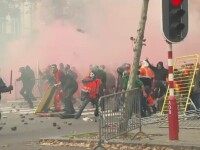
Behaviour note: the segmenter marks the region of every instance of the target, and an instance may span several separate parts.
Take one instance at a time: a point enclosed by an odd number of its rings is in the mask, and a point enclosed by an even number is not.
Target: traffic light
[[[188,0],[162,0],[162,21],[163,25],[162,26],[164,35],[169,42],[179,42],[183,40],[186,36],[188,31]]]

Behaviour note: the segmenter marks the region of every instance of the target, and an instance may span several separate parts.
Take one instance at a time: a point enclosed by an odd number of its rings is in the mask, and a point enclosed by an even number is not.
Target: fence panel
[[[99,145],[101,145],[101,142],[105,142],[116,137],[127,133],[135,129],[141,128],[141,121],[140,104],[141,92],[138,88],[133,90],[125,91],[126,92],[121,92],[104,96],[101,97],[99,101]]]

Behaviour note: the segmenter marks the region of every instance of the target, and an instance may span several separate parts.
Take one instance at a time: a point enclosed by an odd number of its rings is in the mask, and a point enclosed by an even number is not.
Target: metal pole
[[[169,131],[169,139],[172,140],[178,140],[179,136],[178,137],[179,129],[178,116],[178,112],[176,98],[174,95],[174,83],[173,66],[173,58],[172,47],[172,43],[170,42],[166,42],[169,44],[168,57],[168,65],[169,81],[169,95],[168,100],[169,108],[168,115]]]

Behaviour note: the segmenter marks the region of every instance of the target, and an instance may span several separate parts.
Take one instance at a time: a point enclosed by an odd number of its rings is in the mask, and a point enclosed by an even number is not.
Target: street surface
[[[85,111],[80,119],[61,119],[57,117],[40,117],[34,114],[35,109],[29,109],[26,104],[22,103],[7,103],[1,102],[0,106],[2,114],[2,118],[0,121],[0,150],[62,150],[85,150],[86,148],[73,147],[53,146],[43,146],[39,144],[40,139],[55,139],[62,136],[67,135],[85,133],[90,133],[98,131],[98,123],[94,121],[84,121],[83,118],[87,116],[93,119],[93,108],[89,105]],[[177,145],[186,145],[195,147],[199,148],[199,142],[200,144],[199,135],[199,128],[193,129],[179,129],[179,141],[170,141],[168,128],[165,128],[163,123],[163,128],[160,128],[156,125],[146,125],[142,126],[142,131],[149,135],[153,135],[153,141],[145,138],[141,140],[132,140],[131,143],[137,142],[146,143],[154,145],[170,145],[168,146]],[[185,118],[183,122],[179,122],[180,127],[183,126],[192,127],[190,126],[193,122],[195,126],[200,124],[199,120],[189,120]],[[131,132],[134,134],[139,133],[137,129]],[[34,105],[37,106],[37,104]]]
[[[63,136],[63,135],[79,133],[86,132],[92,132],[97,130],[98,126],[97,122],[86,122],[81,119],[61,119],[57,117],[41,117],[37,116],[33,113],[35,109],[29,109],[26,104],[14,103],[15,104],[7,103],[1,103],[2,118],[0,122],[1,131],[0,132],[0,150],[15,150],[13,149],[21,150],[54,150],[52,149],[61,150],[67,149],[72,150],[80,150],[84,148],[62,147],[54,147],[40,146],[38,142],[41,138],[50,137]],[[83,116],[94,113],[93,112],[89,113],[83,113]],[[56,123],[56,127],[52,125]]]

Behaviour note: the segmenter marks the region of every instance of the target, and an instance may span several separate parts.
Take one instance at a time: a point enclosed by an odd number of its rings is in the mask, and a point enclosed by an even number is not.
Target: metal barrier
[[[118,136],[124,135],[131,131],[135,129],[139,129],[139,131],[134,137],[140,133],[141,133],[145,135],[149,138],[145,133],[143,133],[141,127],[142,127],[141,122],[141,109],[140,105],[141,91],[138,89],[133,89],[135,90],[131,90],[108,95],[100,97],[99,102],[99,141],[98,146],[94,148],[95,150],[100,149],[104,149],[102,145],[102,143],[106,143],[107,141],[112,139]]]
[[[184,129],[200,129],[200,109],[195,109],[197,110],[191,110],[184,112],[179,112],[179,117],[178,115],[179,121],[179,128]],[[166,117],[166,119],[161,122],[160,121],[159,127],[162,128],[168,128],[168,120]]]
[[[194,79],[196,72],[199,68],[198,69],[199,59],[200,55],[196,54],[194,55],[190,55],[181,57],[177,57],[174,64],[174,77],[175,91],[176,101],[177,99],[178,111],[180,112],[184,111],[184,112],[188,110],[188,106],[192,105],[195,109],[196,108],[194,104],[190,98],[191,91],[194,85]],[[169,86],[168,88],[165,97],[163,105],[161,112],[161,114],[167,114],[168,112],[168,102],[169,90]]]

